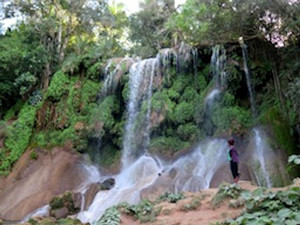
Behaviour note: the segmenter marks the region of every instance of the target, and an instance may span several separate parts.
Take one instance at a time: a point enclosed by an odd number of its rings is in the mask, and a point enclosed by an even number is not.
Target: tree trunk
[[[50,62],[47,62],[47,63],[44,70],[42,78],[42,82],[41,82],[43,91],[47,91],[47,90],[49,86],[49,82],[51,73],[51,69]]]

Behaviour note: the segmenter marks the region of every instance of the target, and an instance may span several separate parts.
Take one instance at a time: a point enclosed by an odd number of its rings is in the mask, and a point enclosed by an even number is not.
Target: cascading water
[[[146,151],[147,146],[149,142],[150,128],[150,113],[152,90],[153,78],[158,68],[159,64],[159,57],[151,59],[148,59],[134,64],[130,70],[130,78],[129,82],[130,88],[130,94],[128,104],[128,113],[127,120],[125,128],[125,133],[123,145],[122,165],[124,169],[133,162]]]
[[[226,83],[227,76],[226,69],[225,71],[227,57],[226,55],[226,51],[224,47],[225,46],[217,45],[212,48],[213,52],[211,59],[211,72],[213,76],[213,79],[215,79],[216,86],[221,89],[225,87]]]
[[[259,173],[255,172],[256,177],[259,186],[265,186],[269,188],[272,187],[272,183],[265,163],[266,162],[264,154],[264,149],[266,149],[266,143],[263,142],[260,132],[258,129],[253,129],[253,130],[255,134],[255,139],[256,155],[259,162]]]
[[[147,147],[149,143],[151,128],[150,130],[151,101],[154,78],[158,73],[161,54],[157,54],[159,55],[154,59],[143,60],[132,65],[130,72],[129,84],[130,92],[127,109],[128,111],[123,145],[122,160],[122,168],[120,173],[113,177],[115,180],[115,187],[108,191],[102,191],[98,193],[89,209],[78,214],[78,218],[83,222],[94,222],[98,220],[107,208],[125,201],[132,204],[140,201],[140,196],[142,191],[152,186],[161,177],[160,174],[173,168],[179,171],[172,182],[174,192],[183,190],[196,191],[208,187],[215,172],[224,161],[226,152],[224,148],[227,146],[225,140],[210,140],[201,144],[190,154],[174,162],[166,163],[155,157],[147,155]],[[170,59],[170,51],[166,51],[163,64],[166,65]]]
[[[161,170],[161,163],[156,162],[159,160],[146,155],[145,155],[149,141],[150,133],[150,115],[153,80],[159,65],[159,57],[151,59],[143,60],[132,65],[130,72],[130,78],[129,82],[130,90],[130,94],[128,102],[128,114],[123,145],[122,166],[121,172],[115,176],[115,187],[108,191],[102,191],[97,194],[92,204],[87,211],[81,212],[78,216],[79,219],[84,222],[94,222],[99,219],[106,209],[121,202],[136,203],[140,200],[140,194],[141,190],[152,184]]]
[[[120,58],[118,62],[114,62],[113,59],[110,59],[104,70],[104,74],[105,78],[103,85],[100,92],[100,97],[104,98],[105,97],[113,93],[114,93],[115,90],[119,79],[120,79],[121,75],[124,74],[128,66],[134,63],[134,59],[125,57],[126,58],[121,59]],[[115,67],[114,68],[111,72],[110,69],[111,67]]]
[[[211,59],[211,72],[215,81],[215,85],[213,89],[210,91],[205,99],[205,100],[204,123],[202,125],[206,131],[206,135],[211,136],[213,135],[214,127],[213,121],[211,119],[211,115],[213,110],[214,104],[222,90],[225,88],[226,82],[226,77],[227,77],[225,69],[226,63],[226,52],[223,46],[217,45],[216,46],[212,48],[213,52]]]
[[[266,161],[264,155],[264,150],[266,150],[266,144],[262,142],[262,137],[261,133],[259,129],[252,129],[255,134],[255,149],[256,155],[258,159],[259,165],[259,171],[255,170],[254,171],[258,184],[258,185],[263,186],[272,187],[272,184],[269,173],[266,166]],[[250,100],[251,109],[252,115],[254,118],[256,115],[256,110],[254,97],[254,93],[251,80],[251,76],[250,71],[248,65],[248,57],[247,46],[244,42],[243,38],[241,36],[239,40],[242,49],[243,59],[243,63],[245,74]]]
[[[174,182],[175,182],[175,192],[184,191],[196,191],[209,188],[210,183],[213,176],[222,163],[226,163],[226,150],[227,145],[226,140],[222,139],[212,139],[198,145],[192,154],[186,156],[179,159],[171,165],[174,168],[179,168],[178,172]]]
[[[243,62],[245,74],[247,85],[248,90],[250,99],[251,109],[252,115],[254,116],[256,115],[256,111],[254,97],[254,93],[251,80],[251,76],[250,71],[248,65],[248,57],[247,46],[244,42],[244,41],[242,37],[239,39],[242,50],[243,58]]]
[[[135,204],[140,201],[140,194],[141,190],[149,186],[154,182],[157,177],[158,172],[162,170],[159,165],[152,157],[146,156],[142,156],[137,160],[125,169],[121,171],[122,172],[115,177],[115,187],[108,191],[101,191],[96,195],[94,200],[92,204],[87,211],[82,212],[78,214],[78,218],[83,222],[94,222],[98,221],[106,209],[114,205],[124,202],[131,204]]]

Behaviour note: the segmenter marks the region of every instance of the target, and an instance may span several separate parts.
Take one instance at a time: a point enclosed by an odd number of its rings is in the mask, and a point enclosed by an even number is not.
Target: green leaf
[[[289,217],[289,215],[293,212],[289,209],[285,208],[286,209],[282,209],[276,214],[281,218],[285,218]]]

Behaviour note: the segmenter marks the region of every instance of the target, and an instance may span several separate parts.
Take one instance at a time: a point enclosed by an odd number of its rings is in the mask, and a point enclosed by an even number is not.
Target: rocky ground
[[[165,200],[154,204],[155,209],[159,209],[156,216],[152,218],[148,218],[149,222],[140,220],[133,216],[126,213],[121,208],[122,213],[120,221],[120,225],[139,225],[143,224],[148,225],[209,225],[224,221],[228,219],[234,219],[240,216],[244,209],[244,204],[239,204],[239,200],[225,199],[220,202],[216,202],[214,198],[219,190],[215,188],[204,190],[198,192],[192,193],[187,192],[183,193],[185,199],[179,200],[175,203],[172,203]],[[58,221],[53,218],[35,218],[39,225],[53,225],[58,224],[81,225],[80,221],[74,220],[62,220]],[[246,190],[253,191],[259,187],[253,185],[248,181],[240,181],[238,185],[241,189]],[[273,188],[269,190],[275,192],[282,190],[285,190],[290,187],[284,187],[282,188]],[[293,186],[300,186],[300,180],[299,178],[294,181]],[[34,223],[25,223],[22,225],[30,225]],[[235,207],[231,206],[235,203]],[[107,225],[110,223],[104,223]]]

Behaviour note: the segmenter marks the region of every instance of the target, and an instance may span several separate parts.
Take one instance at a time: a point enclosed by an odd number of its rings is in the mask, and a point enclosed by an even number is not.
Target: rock
[[[177,173],[177,169],[176,168],[172,168],[169,172],[168,174],[170,178],[174,179],[176,177]]]
[[[101,189],[101,184],[99,183],[94,183],[90,185],[88,189],[84,195],[85,201],[84,210],[88,209],[89,205],[90,206],[94,199],[96,195]]]
[[[12,173],[1,182],[0,203],[0,217],[6,220],[14,221],[23,219],[26,215],[43,206],[49,203],[54,196],[63,193],[67,190],[76,190],[88,176],[87,171],[82,167],[81,158],[76,152],[66,148],[56,148],[50,151],[36,150],[38,155],[38,159],[34,161],[30,159],[30,151],[26,151],[18,161],[14,167]]]
[[[107,179],[102,183],[101,184],[101,190],[109,190],[113,187],[115,183],[115,179],[113,178],[109,178]]]
[[[50,215],[58,219],[67,217],[68,215],[72,215],[80,211],[82,199],[81,193],[75,193],[68,191],[67,191],[62,195],[54,196],[50,203]]]
[[[146,198],[150,200],[151,201],[155,201],[158,197],[167,192],[174,192],[174,187],[172,183],[172,178],[166,173],[162,173],[161,176],[158,177],[153,184],[149,186],[142,190],[141,191],[141,198]]]
[[[80,193],[75,193],[73,198],[74,206],[75,209],[79,209],[79,210],[81,209],[82,199],[82,194]]]
[[[233,182],[233,180],[230,168],[229,163],[225,164],[223,164],[215,173],[211,180],[209,188],[217,188],[220,184],[224,182],[231,183]],[[247,181],[251,180],[251,177],[248,165],[242,162],[240,162],[239,165],[239,171],[241,175],[240,178],[240,180],[245,180]]]
[[[70,212],[69,211],[67,207],[64,207],[59,209],[53,210],[51,210],[50,215],[58,219],[65,218],[69,215]]]

